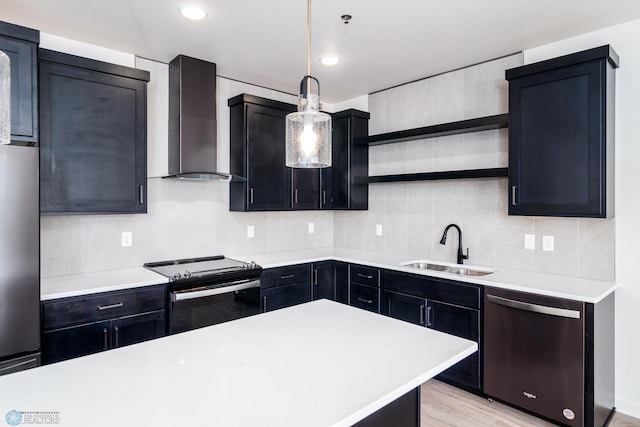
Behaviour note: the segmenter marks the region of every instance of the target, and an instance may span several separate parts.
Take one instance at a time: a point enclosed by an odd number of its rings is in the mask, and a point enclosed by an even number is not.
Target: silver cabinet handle
[[[144,204],[144,185],[140,185],[139,188],[139,202],[141,205]]]
[[[249,192],[250,198],[250,204],[253,204],[254,202],[254,188],[251,187]]]
[[[516,309],[537,313],[560,317],[579,319],[581,315],[580,311],[576,310],[565,309],[530,303],[524,302],[487,294],[487,300],[496,304]]]
[[[373,300],[369,300],[359,297],[356,299],[361,302],[367,303],[368,304],[372,304],[373,302]]]
[[[359,273],[358,272],[357,276],[362,278],[371,279],[374,277],[371,275],[367,275]]]
[[[100,306],[97,307],[100,311],[118,308],[123,307],[123,302],[121,302],[117,303],[108,305]]]
[[[116,325],[116,327],[114,327],[115,335],[115,347],[119,347],[119,329]]]
[[[420,306],[420,325],[424,326],[425,324],[424,312],[425,310],[425,306],[424,304]]]
[[[326,205],[326,190],[324,190],[323,189],[322,194],[323,202],[322,200],[323,205]]]
[[[427,322],[426,326],[428,327],[432,327],[433,325],[431,320],[431,316],[432,308],[431,306],[427,306]]]
[[[295,277],[295,275],[294,274],[290,274],[288,275],[280,276],[280,280],[290,279]]]
[[[316,269],[313,270],[314,274],[314,284],[317,285],[318,283],[318,270]]]
[[[298,204],[298,189],[295,189],[294,192],[294,203],[297,204]]]
[[[267,296],[265,296],[267,295],[263,296],[263,312],[266,312],[267,310]]]
[[[513,185],[512,188],[512,205],[515,206],[517,205],[516,200],[516,185]]]
[[[104,343],[103,344],[104,350],[108,350],[108,330],[105,328],[103,328],[103,339]]]

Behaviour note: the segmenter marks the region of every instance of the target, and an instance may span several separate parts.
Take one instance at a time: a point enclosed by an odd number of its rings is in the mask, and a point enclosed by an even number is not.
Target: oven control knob
[[[184,274],[185,279],[186,278],[190,278],[192,274],[189,270],[186,270]]]
[[[181,274],[178,272],[176,272],[173,276],[174,280],[179,280],[181,278]]]
[[[250,266],[250,268],[254,269],[256,268],[256,264],[255,261],[251,261]]]

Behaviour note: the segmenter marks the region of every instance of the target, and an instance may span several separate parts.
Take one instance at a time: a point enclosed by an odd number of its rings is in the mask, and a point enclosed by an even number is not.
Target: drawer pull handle
[[[294,278],[296,276],[293,274],[288,275],[280,276],[281,281],[282,280]]]
[[[427,327],[432,327],[433,325],[431,319],[431,314],[432,308],[431,306],[427,306]]]
[[[373,300],[369,299],[369,300],[359,297],[358,296],[357,300],[364,303],[371,304],[373,303]]]
[[[360,273],[358,273],[357,276],[363,278],[369,279],[373,279],[373,276],[371,275],[367,275]]]
[[[119,302],[121,303],[112,304],[108,305],[100,306],[97,307],[100,311],[118,308],[123,307],[123,302]]]

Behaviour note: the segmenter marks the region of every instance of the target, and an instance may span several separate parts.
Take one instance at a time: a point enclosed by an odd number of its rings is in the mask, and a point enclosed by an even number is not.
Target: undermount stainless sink
[[[408,267],[421,269],[428,270],[438,271],[461,275],[468,276],[482,276],[487,275],[493,273],[493,270],[488,270],[473,268],[460,267],[440,264],[436,264],[431,262],[423,261],[412,261],[408,262],[402,263],[400,265]]]

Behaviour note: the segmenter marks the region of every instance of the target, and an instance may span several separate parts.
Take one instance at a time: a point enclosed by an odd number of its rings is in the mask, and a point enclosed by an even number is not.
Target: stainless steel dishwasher
[[[484,306],[484,392],[488,395],[528,410],[557,422],[572,426],[582,426],[584,422],[584,385],[585,381],[584,350],[584,303],[494,288],[486,288]]]

